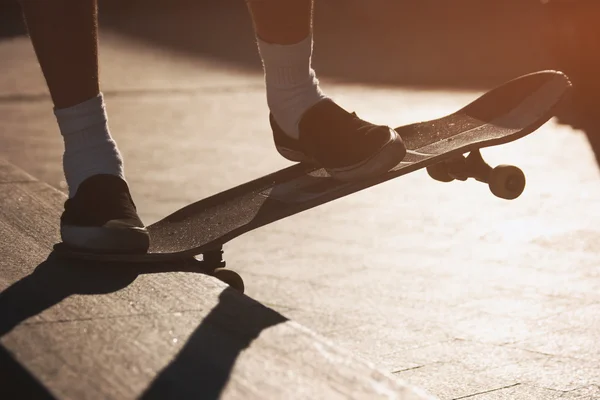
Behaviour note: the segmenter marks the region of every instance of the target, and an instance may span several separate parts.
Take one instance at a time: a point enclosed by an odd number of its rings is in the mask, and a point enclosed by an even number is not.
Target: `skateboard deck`
[[[385,174],[372,179],[354,182],[344,182],[334,179],[322,168],[304,164],[297,164],[188,205],[148,227],[151,239],[149,253],[141,255],[76,253],[62,250],[63,255],[92,260],[131,262],[157,262],[181,259],[202,255],[210,257],[219,263],[222,246],[236,237],[265,225],[397,177],[459,157],[466,153],[478,154],[478,149],[514,141],[536,130],[553,116],[556,108],[571,85],[567,77],[558,71],[541,71],[514,79],[486,93],[457,112],[439,119],[407,125],[396,128],[403,139],[408,151],[405,159]],[[461,178],[458,172],[451,176],[460,179],[471,177],[485,181],[478,173],[468,174]],[[484,162],[477,157],[473,157],[481,170],[490,172]]]

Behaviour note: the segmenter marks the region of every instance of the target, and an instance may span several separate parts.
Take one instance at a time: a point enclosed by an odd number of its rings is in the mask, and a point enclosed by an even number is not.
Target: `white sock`
[[[291,137],[298,138],[298,124],[304,112],[318,102],[326,98],[319,87],[319,83],[311,66],[312,48],[312,34],[297,44],[287,45],[271,44],[257,38],[259,51],[263,62],[264,67],[268,106],[274,118],[282,129]]]
[[[63,167],[69,190],[69,197],[73,197],[81,183],[89,177],[99,174],[110,174],[118,176],[124,179],[123,162],[115,141],[111,138],[103,96],[100,92],[98,96],[71,107],[54,110],[60,130],[64,140],[65,151],[63,157]]]

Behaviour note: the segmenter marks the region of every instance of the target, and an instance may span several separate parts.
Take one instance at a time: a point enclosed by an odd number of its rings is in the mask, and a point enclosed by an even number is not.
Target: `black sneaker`
[[[354,113],[349,113],[331,100],[327,99],[318,103],[306,112],[299,123],[299,139],[290,138],[278,125],[271,114],[270,121],[276,148],[281,155],[290,161],[313,163],[326,169],[331,176],[337,179],[345,181],[358,180],[377,176],[388,171],[399,163],[406,154],[406,149],[400,136],[391,127],[375,125],[361,119]]]
[[[63,243],[70,247],[83,250],[109,252],[145,253],[149,247],[149,235],[138,215],[126,182],[115,175],[102,174],[90,177],[81,183],[74,197],[69,199],[65,203],[65,209],[61,218],[61,234]]]

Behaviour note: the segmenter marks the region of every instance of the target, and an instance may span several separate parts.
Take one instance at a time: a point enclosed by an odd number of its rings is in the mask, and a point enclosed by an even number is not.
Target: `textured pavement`
[[[443,399],[600,399],[600,252],[599,169],[584,133],[551,121],[537,132],[517,142],[482,152],[489,164],[513,163],[524,169],[529,183],[522,197],[512,202],[496,199],[484,185],[474,181],[443,184],[431,180],[420,171],[267,226],[230,242],[225,248],[228,265],[244,275],[249,296],[329,338],[333,342]],[[102,74],[112,130],[124,155],[127,175],[143,218],[148,224],[191,202],[287,165],[275,152],[269,134],[262,79],[259,69],[239,70],[220,62],[145,44],[108,31],[102,37]],[[27,38],[0,40],[0,155],[40,179],[64,190],[60,161],[61,141],[51,111],[51,104]],[[347,108],[355,110],[364,118],[395,125],[443,116],[476,98],[482,92],[407,89],[341,84],[324,79],[324,90]]]
[[[202,273],[198,265],[174,263],[123,265],[72,261],[48,255],[60,237],[58,223],[65,195],[0,158],[0,260],[0,383],[4,397],[32,399],[216,399],[307,398],[429,400],[433,398],[370,363],[335,345],[318,334],[228,287],[221,281]]]

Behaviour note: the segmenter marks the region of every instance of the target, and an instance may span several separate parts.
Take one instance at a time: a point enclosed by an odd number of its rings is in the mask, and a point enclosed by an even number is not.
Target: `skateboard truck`
[[[224,251],[223,251],[222,247],[217,247],[219,248],[213,250],[209,250],[203,253],[202,254],[202,262],[206,264],[206,265],[215,266],[215,268],[225,268],[226,264],[225,260],[223,258]]]
[[[520,196],[525,187],[526,181],[524,173],[518,167],[511,165],[499,165],[494,168],[487,164],[478,149],[469,153],[466,157],[462,155],[445,160],[427,167],[428,174],[434,179],[443,182],[450,182],[454,180],[458,180],[465,181],[469,178],[473,178],[483,183],[487,183],[492,193],[497,197],[509,200],[513,200]]]
[[[202,253],[202,260],[198,260],[209,273],[211,275],[220,280],[241,293],[243,293],[245,288],[243,280],[239,274],[232,270],[226,269],[226,263],[223,257],[224,252],[221,245],[220,247],[210,250],[208,250]]]

